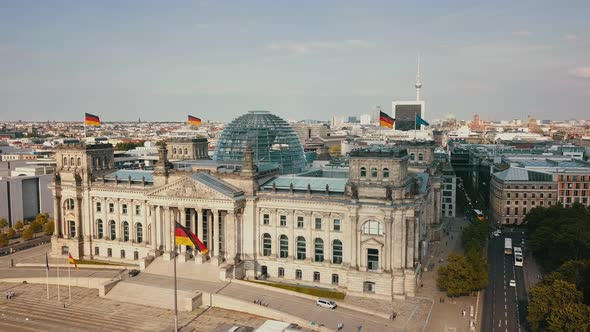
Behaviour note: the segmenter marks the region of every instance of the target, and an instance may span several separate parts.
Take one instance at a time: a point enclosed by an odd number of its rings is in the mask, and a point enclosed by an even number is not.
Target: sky
[[[392,100],[414,100],[417,59],[421,53],[422,90],[427,120],[434,120],[452,112],[458,119],[471,119],[475,112],[487,120],[525,119],[529,113],[538,119],[590,118],[590,4],[587,0],[555,1],[531,0],[509,1],[345,1],[341,0],[311,1],[213,1],[90,0],[52,1],[2,0],[0,4],[0,121],[33,120],[81,121],[85,112],[99,115],[103,121],[184,121],[189,114],[211,121],[228,121],[250,110],[268,110],[288,120],[314,119],[329,120],[333,117],[372,113],[378,106],[390,113]]]

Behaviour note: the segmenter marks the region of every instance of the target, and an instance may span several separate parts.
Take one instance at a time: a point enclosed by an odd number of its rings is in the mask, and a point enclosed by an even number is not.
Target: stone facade
[[[167,142],[168,146],[169,158],[171,160],[186,160],[209,159],[208,152],[208,140],[205,138],[195,138],[191,139],[187,138],[176,138]]]
[[[160,147],[160,159],[154,172],[112,170],[112,146],[59,146],[56,154],[66,162],[59,163],[53,185],[56,220],[52,243],[54,254],[69,252],[76,258],[98,258],[118,261],[141,260],[162,255],[164,260],[173,259],[175,222],[185,225],[202,240],[210,251],[205,255],[181,245],[179,260],[185,264],[213,264],[218,266],[221,278],[260,277],[345,290],[349,294],[386,299],[414,296],[421,276],[422,259],[426,256],[430,225],[437,222],[435,205],[438,201],[427,173],[420,176],[408,173],[408,155],[406,149],[388,148],[377,151],[352,151],[350,158],[350,176],[343,193],[327,188],[321,191],[294,189],[284,191],[263,189],[259,184],[270,181],[278,175],[278,169],[258,172],[252,164],[252,150],[248,149],[243,167],[238,172],[229,172],[220,164],[217,171],[209,163],[207,172],[174,169],[167,161],[167,148]],[[298,181],[311,181],[318,178],[300,177]],[[70,158],[74,158],[74,166],[70,166]]]

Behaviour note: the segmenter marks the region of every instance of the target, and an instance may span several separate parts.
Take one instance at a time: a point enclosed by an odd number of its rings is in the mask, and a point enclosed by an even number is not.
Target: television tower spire
[[[419,52],[418,57],[417,72],[415,84],[416,92],[416,100],[419,101],[420,101],[420,90],[422,86],[420,71],[420,54]]]

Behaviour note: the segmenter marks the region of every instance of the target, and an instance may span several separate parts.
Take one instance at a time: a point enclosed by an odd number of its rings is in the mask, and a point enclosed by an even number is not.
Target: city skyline
[[[392,100],[415,100],[414,82],[418,52],[422,54],[422,95],[428,106],[430,119],[442,118],[451,111],[460,119],[470,119],[475,112],[490,120],[525,118],[529,113],[538,119],[558,119],[583,118],[587,112],[584,102],[590,95],[590,37],[584,1],[571,2],[566,8],[555,3],[531,1],[497,4],[462,2],[442,5],[429,1],[411,5],[376,2],[338,6],[333,2],[324,3],[300,2],[295,5],[258,1],[249,6],[201,1],[164,6],[148,2],[67,3],[35,4],[24,2],[4,3],[0,15],[0,92],[3,120],[44,121],[51,120],[80,121],[84,112],[99,114],[104,121],[134,121],[139,118],[146,121],[181,120],[191,113],[206,120],[227,122],[250,109],[267,109],[287,119],[329,119],[334,115],[340,116],[369,113],[379,104],[389,113]]]

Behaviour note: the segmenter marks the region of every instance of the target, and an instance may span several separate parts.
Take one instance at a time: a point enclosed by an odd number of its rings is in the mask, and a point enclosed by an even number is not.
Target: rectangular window
[[[121,250],[120,252],[121,258],[123,258],[124,260],[125,256],[125,250]]]
[[[107,251],[107,257],[112,257],[112,248],[108,248]]]
[[[278,269],[278,277],[280,278],[284,278],[284,268],[280,267]]]
[[[338,285],[339,283],[339,275],[337,274],[332,274],[332,284],[334,285]]]
[[[333,222],[333,230],[336,231],[341,231],[341,220],[339,219],[334,219]]]
[[[322,228],[322,219],[318,217],[316,217],[315,220],[315,229],[317,230],[321,230]]]
[[[320,282],[320,272],[314,271],[313,276],[313,281],[316,282]]]
[[[135,213],[136,215],[140,215],[141,213],[141,207],[140,205],[136,205],[135,208]]]
[[[514,214],[517,215],[518,215],[518,208],[515,208]]]
[[[377,249],[368,249],[367,252],[367,266],[368,270],[373,271],[374,271],[378,270],[379,266],[379,250]]]
[[[297,219],[297,228],[304,228],[304,217],[302,216],[298,216]]]
[[[263,224],[265,225],[269,225],[270,221],[270,215],[268,214],[263,214]]]
[[[95,247],[94,254],[95,256],[99,256],[100,252],[100,248],[99,247]]]
[[[127,204],[122,204],[122,214],[127,214]]]
[[[298,269],[295,272],[295,279],[298,280],[302,280],[302,270]]]
[[[98,202],[96,204],[96,212],[101,212],[101,204],[102,203]]]
[[[114,203],[109,203],[109,213],[114,213]]]
[[[280,226],[282,227],[286,227],[287,225],[287,216],[283,215],[281,215],[280,218]]]
[[[507,201],[506,204],[509,205],[510,205],[510,201]]]
[[[373,282],[368,282],[368,281],[363,283],[363,291],[369,293],[375,293],[375,283]]]
[[[506,215],[510,215],[510,209],[508,206],[506,209]]]

